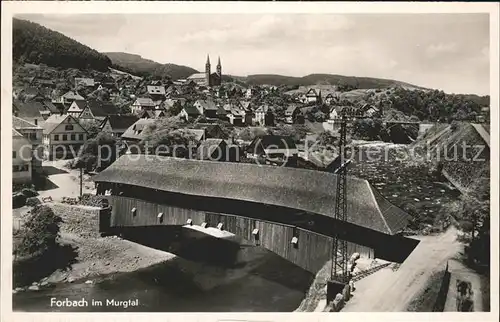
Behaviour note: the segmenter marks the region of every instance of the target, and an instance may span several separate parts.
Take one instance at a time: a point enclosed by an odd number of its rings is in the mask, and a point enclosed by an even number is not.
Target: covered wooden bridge
[[[334,220],[336,175],[323,172],[282,167],[263,166],[251,164],[190,160],[149,155],[124,155],[94,178],[100,192],[111,189],[112,194],[108,199],[112,207],[111,226],[115,228],[167,225],[184,225],[189,222],[198,225],[205,223],[214,227],[220,225],[224,229],[270,250],[315,274],[330,257],[332,236],[338,234],[349,243],[349,250],[371,258],[375,257],[398,262],[402,262],[419,242],[399,235],[409,221],[409,215],[386,200],[365,180],[348,177],[347,223]]]

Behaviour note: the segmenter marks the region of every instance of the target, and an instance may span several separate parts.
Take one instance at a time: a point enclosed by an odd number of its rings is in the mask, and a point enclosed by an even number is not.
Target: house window
[[[62,141],[67,141],[67,136],[68,135],[64,134],[62,136]]]
[[[84,135],[83,134],[79,134],[79,140],[82,141],[84,140]]]
[[[76,140],[76,135],[75,134],[71,134],[71,139],[72,141]]]
[[[13,157],[14,159],[18,156],[17,155],[16,151],[11,152],[13,153],[12,159]]]
[[[19,172],[19,166],[17,165],[13,165],[13,172]]]
[[[29,136],[28,136],[30,140],[37,140],[37,134],[35,133],[29,133]]]
[[[65,130],[68,131],[72,131],[73,129],[73,125],[65,125]]]
[[[19,172],[22,172],[29,171],[29,168],[27,164],[19,166]]]
[[[54,141],[59,141],[59,135],[55,134],[57,135],[54,135]]]

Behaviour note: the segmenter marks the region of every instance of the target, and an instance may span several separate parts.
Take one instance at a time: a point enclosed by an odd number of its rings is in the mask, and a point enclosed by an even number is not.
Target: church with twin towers
[[[218,57],[218,62],[216,68],[216,72],[214,73],[211,72],[211,65],[209,55],[207,55],[207,60],[205,66],[205,73],[196,73],[192,75],[187,78],[188,81],[193,81],[197,84],[201,86],[205,86],[210,87],[217,86],[221,85],[222,77],[222,67],[220,57]]]

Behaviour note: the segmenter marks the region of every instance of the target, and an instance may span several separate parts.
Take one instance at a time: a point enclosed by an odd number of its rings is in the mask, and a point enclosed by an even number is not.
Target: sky
[[[101,52],[117,51],[131,53],[162,63],[171,63],[188,66],[203,72],[207,54],[210,54],[213,70],[220,55],[223,74],[243,76],[251,74],[278,74],[292,76],[303,76],[313,73],[328,73],[350,76],[388,78],[403,81],[425,87],[441,89],[449,93],[471,93],[483,95],[489,95],[489,14],[350,14],[346,15],[318,14],[155,14],[114,14],[46,15],[18,16],[57,31]]]

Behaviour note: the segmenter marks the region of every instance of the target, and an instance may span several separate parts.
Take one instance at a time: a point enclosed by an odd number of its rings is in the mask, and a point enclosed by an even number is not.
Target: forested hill
[[[44,64],[54,67],[85,69],[92,69],[100,71],[107,71],[111,64],[111,60],[106,56],[58,32],[51,30],[40,25],[29,21],[13,18],[13,58],[14,62],[23,62],[37,64]]]
[[[425,89],[418,86],[394,80],[377,78],[347,76],[331,74],[312,74],[301,77],[296,77],[267,74],[257,74],[255,75],[249,75],[246,77],[236,77],[249,84],[254,85],[261,85],[265,84],[278,86],[281,85],[300,86],[320,85],[336,85],[340,84],[350,86],[353,88],[362,89],[375,89],[391,87],[403,87],[417,89]]]
[[[120,52],[107,52],[103,53],[109,57],[116,68],[130,73],[131,74],[139,76],[149,76],[149,75],[163,78],[167,76],[173,80],[184,79],[195,73],[199,72],[192,68],[186,66],[171,64],[163,64],[144,58],[139,55]]]

